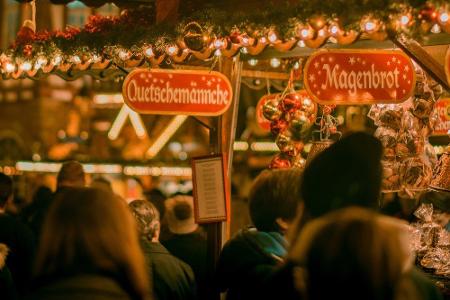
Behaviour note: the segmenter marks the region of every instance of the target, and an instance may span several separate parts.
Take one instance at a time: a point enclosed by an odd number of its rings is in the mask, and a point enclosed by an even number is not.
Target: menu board
[[[195,217],[196,223],[209,223],[225,221],[227,217],[227,211],[226,207],[227,199],[227,194],[225,188],[225,183],[223,157],[222,155],[215,155],[211,156],[192,158],[193,181],[194,205]]]

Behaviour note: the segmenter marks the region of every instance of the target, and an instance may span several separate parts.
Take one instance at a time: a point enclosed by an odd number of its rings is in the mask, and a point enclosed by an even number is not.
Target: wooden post
[[[225,157],[225,169],[226,191],[230,196],[231,192],[231,182],[230,178],[231,172],[231,166],[233,155],[233,149],[238,113],[241,76],[242,63],[240,62],[238,57],[234,58],[221,58],[219,69],[230,81],[232,84],[234,96],[233,97],[233,102],[228,111],[223,115],[212,119],[212,128],[210,131],[210,153],[223,153]],[[228,220],[225,224],[221,222],[206,225],[207,239],[207,245],[208,278],[214,278],[215,268],[219,257],[223,242],[227,239],[229,230],[230,210],[230,203],[227,203],[228,216]],[[220,299],[220,295],[211,284],[208,291],[208,299],[215,300]]]
[[[437,82],[447,89],[450,89],[449,83],[447,81],[444,66],[438,63],[432,56],[428,54],[418,42],[412,39],[408,38],[404,35],[400,35],[392,37],[391,36],[391,40],[409,56],[418,64]]]

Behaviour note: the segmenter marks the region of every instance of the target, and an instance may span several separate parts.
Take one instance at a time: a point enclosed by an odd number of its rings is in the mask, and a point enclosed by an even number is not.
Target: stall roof
[[[80,0],[49,0],[54,4],[67,4],[75,1],[79,1],[82,2],[88,6],[93,7],[99,7],[105,5],[103,4],[112,3],[120,7],[130,7],[148,4],[151,4],[155,2],[154,0]],[[16,0],[17,2],[24,3],[31,2],[34,0]]]

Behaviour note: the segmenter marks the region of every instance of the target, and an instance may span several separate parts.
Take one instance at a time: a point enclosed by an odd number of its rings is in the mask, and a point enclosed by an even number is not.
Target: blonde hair
[[[141,251],[135,222],[124,201],[115,196],[110,192],[103,189],[83,188],[71,188],[61,192],[56,198],[49,211],[43,226],[35,267],[35,276],[42,277],[68,273],[77,270],[81,267],[85,269],[80,271],[98,271],[111,273],[124,280],[123,285],[131,295],[137,299],[147,299],[150,291],[148,275],[144,256]]]

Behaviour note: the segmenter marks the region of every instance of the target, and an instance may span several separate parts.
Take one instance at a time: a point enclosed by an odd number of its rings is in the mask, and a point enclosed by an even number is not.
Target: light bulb
[[[223,41],[219,40],[221,39],[216,39],[214,42],[214,47],[217,49],[221,48],[223,45]]]
[[[331,34],[336,35],[338,33],[339,29],[337,25],[332,25],[334,26],[331,26],[330,30]]]
[[[267,41],[266,37],[261,37],[259,41],[261,42],[259,43],[265,44]]]
[[[16,68],[15,65],[9,62],[7,64],[6,62],[5,68],[6,72],[10,73],[14,72]]]
[[[130,55],[130,53],[124,50],[120,50],[122,51],[119,51],[119,57],[121,60],[125,60],[129,59]]]
[[[449,19],[449,16],[447,12],[443,12],[445,13],[441,13],[439,17],[439,20],[443,23],[447,23]]]
[[[222,55],[222,53],[220,49],[216,49],[214,53],[215,56],[218,57]]]
[[[21,70],[26,71],[30,71],[32,68],[32,64],[29,62],[27,61],[23,63],[20,67]]]
[[[272,58],[270,61],[270,65],[274,68],[278,68],[281,64],[281,63],[280,59],[276,58]]]
[[[303,40],[299,40],[297,44],[299,47],[304,48],[306,46],[304,41]]]
[[[71,61],[75,64],[80,64],[81,62],[81,60],[79,56],[75,55],[73,57],[72,55]]]
[[[178,51],[178,47],[174,45],[170,46],[167,49],[168,54],[172,56],[173,55],[175,55]]]
[[[55,66],[60,64],[62,61],[62,57],[60,55],[56,55],[52,60],[53,65],[55,65]]]
[[[410,21],[410,17],[407,15],[403,15],[400,19],[400,23],[404,26],[406,26]]]
[[[145,56],[149,57],[153,57],[154,55],[154,53],[151,47],[147,47],[144,51]]]
[[[307,29],[302,29],[300,33],[302,38],[307,38],[309,36],[309,32],[311,32]]]
[[[246,54],[248,53],[248,49],[246,47],[242,47],[244,48],[241,48],[240,52],[241,50],[241,53]]]
[[[371,31],[375,29],[375,24],[371,21],[369,21],[364,24],[364,29],[367,31]]]
[[[276,33],[273,32],[269,34],[268,38],[271,43],[272,43],[276,42],[278,38],[276,34]]]
[[[248,59],[248,64],[251,66],[256,66],[258,64],[258,60],[256,59],[250,59],[249,61]]]

